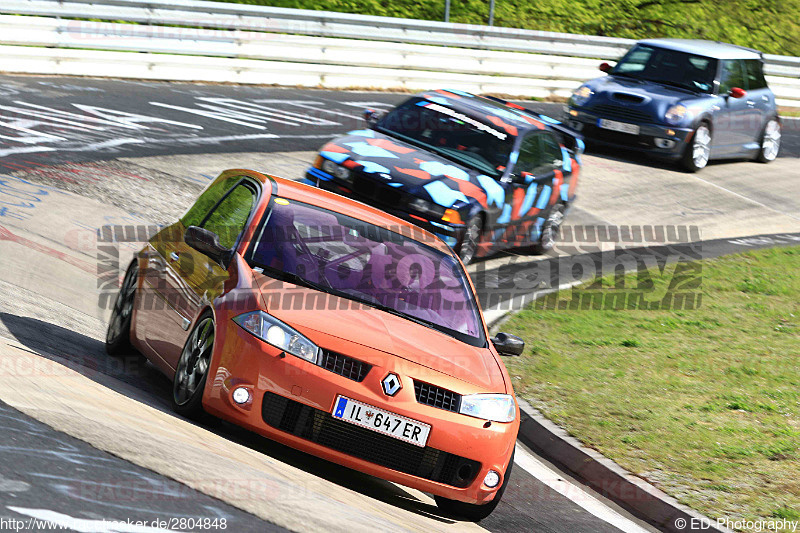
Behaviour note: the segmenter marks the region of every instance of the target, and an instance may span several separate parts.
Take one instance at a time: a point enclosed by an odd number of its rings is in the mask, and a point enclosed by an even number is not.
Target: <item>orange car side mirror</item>
[[[500,355],[511,356],[519,356],[523,353],[525,345],[524,341],[520,337],[501,332],[491,339],[491,341]]]
[[[212,260],[220,264],[227,263],[231,255],[231,250],[225,248],[220,244],[218,235],[206,229],[195,226],[189,226],[186,230],[184,236],[184,242],[190,247],[207,256]]]

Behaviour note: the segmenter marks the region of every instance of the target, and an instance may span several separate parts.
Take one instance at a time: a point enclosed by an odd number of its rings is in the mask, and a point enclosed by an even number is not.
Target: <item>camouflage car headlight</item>
[[[421,198],[415,198],[409,203],[411,209],[421,214],[433,218],[440,219],[445,215],[446,208],[442,206]]]
[[[335,175],[336,170],[339,166],[335,162],[325,159],[322,164],[322,169],[329,174],[334,175]]]
[[[325,159],[322,164],[322,169],[329,174],[343,180],[347,180],[351,176],[350,170],[344,167],[339,165],[333,161]]]
[[[677,124],[681,122],[685,119],[690,116],[688,109],[683,104],[677,104],[679,105],[674,105],[667,109],[665,116],[665,120],[670,124]]]
[[[350,170],[342,166],[338,166],[334,173],[334,175],[338,178],[343,180],[347,180],[350,176],[351,175]]]

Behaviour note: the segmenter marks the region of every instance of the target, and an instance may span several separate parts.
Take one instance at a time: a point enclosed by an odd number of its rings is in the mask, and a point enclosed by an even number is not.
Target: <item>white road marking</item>
[[[77,115],[70,113],[53,110],[39,106],[36,107],[50,111],[50,113],[12,106],[0,105],[0,109],[13,113],[28,116],[38,120],[33,120],[29,119],[33,125],[41,125],[60,128],[67,128],[84,130],[105,131],[104,127],[91,125],[85,122],[93,121],[98,122],[92,118],[87,117],[81,122],[66,119],[55,115],[56,112],[63,116],[78,117]],[[16,104],[34,106],[25,102],[15,101]]]
[[[142,139],[132,138],[124,138],[120,139],[115,139],[96,143],[92,143],[81,147],[62,149],[64,150],[73,151],[93,151],[108,148],[112,148],[129,144],[141,144],[146,141]],[[63,150],[58,147],[57,150]]]
[[[388,103],[384,102],[358,101],[352,101],[348,102],[341,102],[345,105],[362,108],[365,107],[395,107],[395,104]]]
[[[4,157],[10,155],[25,153],[48,152],[57,151],[56,149],[51,147],[33,146],[29,146],[25,147],[18,147],[0,150],[0,157]]]
[[[254,115],[253,121],[272,121],[297,126],[304,124],[323,126],[338,126],[340,123],[300,113],[291,112],[281,108],[268,107],[254,103],[227,98],[201,97],[197,99],[211,105],[196,104],[200,106],[223,110],[228,109],[235,110],[246,115]]]
[[[265,99],[258,99],[254,102],[263,103],[289,105],[321,112],[356,120],[362,120],[363,117],[338,111],[322,108],[327,104],[324,102],[309,100],[306,101],[302,100],[295,101],[291,100]]]
[[[264,121],[242,113],[233,112],[229,110],[222,110],[214,111],[206,109],[195,109],[158,102],[151,101],[150,104],[156,106],[185,112],[205,117],[232,123],[264,131],[267,127],[257,124],[253,124],[252,121],[264,122]],[[204,103],[199,105],[205,107]]]
[[[68,515],[45,509],[34,509],[6,506],[9,510],[42,521],[37,524],[32,524],[35,528],[50,529],[54,530],[67,528],[74,531],[90,533],[174,533],[174,530],[129,523],[122,521],[80,519]]]
[[[173,143],[194,143],[203,144],[242,140],[271,139],[280,138],[283,137],[275,134],[266,133],[264,134],[237,135],[210,137],[200,137],[169,139],[145,139],[145,142],[158,142],[170,144]]]
[[[560,284],[556,288],[544,287],[530,291],[530,292],[499,303],[495,306],[481,310],[488,328],[493,328],[502,319],[507,315],[521,310],[535,300],[552,293],[567,290],[588,281],[580,279],[566,283]],[[514,307],[514,300],[521,303],[518,307]],[[475,273],[468,269],[469,274]],[[539,261],[537,260],[531,263]]]
[[[81,115],[26,102],[22,101],[13,101],[17,104],[41,110],[37,112],[25,109],[7,107],[7,109],[20,113],[43,118],[43,124],[47,124],[47,121],[62,122],[79,126],[85,129],[92,129],[102,131],[108,129],[97,126],[91,126],[85,123],[99,124],[112,127],[122,127],[132,129],[149,129],[140,123],[159,123],[198,129],[203,129],[201,126],[149,116],[74,103],[72,105],[94,116]]]
[[[627,533],[650,533],[646,529],[607,506],[585,489],[566,480],[555,471],[532,455],[517,443],[516,449],[515,464],[525,470],[533,476],[560,494],[564,496],[594,516],[618,528]]]
[[[48,147],[38,146],[18,147],[0,150],[0,158],[10,155],[43,152],[79,152],[92,151],[116,147],[129,144],[138,144],[155,143],[171,145],[180,144],[215,144],[223,142],[268,139],[328,139],[333,136],[329,134],[280,135],[265,133],[263,134],[238,135],[207,137],[163,138],[129,138],[117,139],[75,147]],[[265,157],[269,156],[265,152]]]
[[[566,480],[555,471],[532,455],[517,443],[516,449],[515,464],[525,470],[533,476],[560,494],[564,496],[594,516],[618,528],[627,533],[650,533],[646,529],[607,506],[585,489]]]
[[[155,117],[147,116],[99,107],[73,103],[72,105],[82,110],[118,124],[121,126],[139,129],[149,129],[141,123],[157,123],[173,125],[202,130],[202,126]]]

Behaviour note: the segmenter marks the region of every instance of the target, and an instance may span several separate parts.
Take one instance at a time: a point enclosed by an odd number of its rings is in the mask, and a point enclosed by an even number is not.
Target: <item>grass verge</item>
[[[703,304],[692,310],[597,310],[527,309],[512,317],[502,328],[529,341],[524,356],[505,360],[518,393],[583,442],[691,507],[713,518],[800,520],[800,246],[759,251],[700,262],[700,291]],[[578,298],[581,292],[616,291],[621,279],[606,278],[590,286],[581,286],[562,296],[565,300]],[[652,293],[663,294],[671,283],[669,266],[663,274],[652,273]],[[624,287],[636,287],[637,275],[625,276]]]

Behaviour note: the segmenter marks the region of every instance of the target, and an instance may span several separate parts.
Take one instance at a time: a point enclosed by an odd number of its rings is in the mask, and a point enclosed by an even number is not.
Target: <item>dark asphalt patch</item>
[[[227,526],[210,529],[253,533],[287,531],[181,484],[120,459],[49,427],[0,402],[0,432],[3,436],[0,448],[0,519],[26,521],[34,515],[24,511],[48,510],[77,519],[96,521],[141,521],[151,525],[155,519],[161,521],[178,518],[215,520]]]

